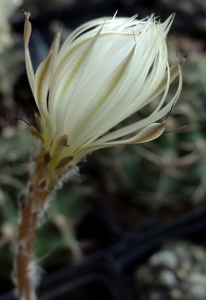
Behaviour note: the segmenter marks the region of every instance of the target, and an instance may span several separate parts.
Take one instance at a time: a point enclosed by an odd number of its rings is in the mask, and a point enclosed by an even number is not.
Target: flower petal
[[[81,154],[78,154],[83,156],[90,152],[100,149],[110,147],[122,145],[135,144],[148,142],[153,140],[157,138],[164,132],[165,128],[165,121],[161,123],[153,123],[149,125],[142,129],[142,130],[132,137],[124,140],[115,141],[103,143],[94,142],[94,143],[87,147],[87,146],[82,145],[80,149],[77,150],[79,150]]]
[[[31,29],[32,31],[30,20],[29,22],[30,13],[25,12],[25,16],[24,33],[24,39],[25,57],[26,67],[28,78],[32,91],[33,93],[34,89],[34,73],[32,64],[29,49],[29,42],[31,34]]]
[[[85,42],[81,45],[80,49],[76,46],[74,53],[72,49],[68,50],[66,56],[59,62],[52,80],[51,93],[49,101],[50,103],[50,113],[51,117],[57,125],[59,131],[64,131],[64,124],[66,120],[66,116],[65,115],[67,111],[73,111],[72,116],[75,115],[76,109],[76,102],[72,101],[72,96],[76,89],[78,88],[79,82],[84,73],[84,71],[87,65],[91,55],[93,47],[94,47],[101,31],[101,27],[100,29],[96,34],[96,35],[89,39],[87,43]]]
[[[47,125],[51,123],[50,115],[49,114],[47,101],[48,101],[49,92],[53,71],[55,67],[56,59],[59,46],[60,36],[60,31],[57,31],[50,51],[47,57],[39,66],[37,70],[35,75],[34,86],[34,95],[36,102],[37,106],[44,121],[48,120],[47,121]]]
[[[118,139],[129,134],[131,134],[137,130],[139,130],[144,127],[151,123],[153,123],[165,116],[171,109],[172,107],[178,99],[180,95],[182,87],[182,79],[181,68],[182,62],[181,60],[180,64],[174,65],[176,66],[173,70],[172,75],[170,78],[172,79],[175,73],[177,77],[178,73],[176,73],[177,69],[179,73],[179,81],[176,93],[175,94],[172,98],[169,103],[168,103],[162,108],[158,111],[156,111],[156,109],[147,117],[130,125],[125,126],[112,132],[107,134],[97,140],[100,142],[100,143]]]

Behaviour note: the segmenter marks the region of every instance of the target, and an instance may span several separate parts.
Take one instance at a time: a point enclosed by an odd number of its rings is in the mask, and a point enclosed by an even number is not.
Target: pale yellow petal
[[[56,59],[58,51],[59,45],[60,35],[60,31],[57,31],[52,45],[49,54],[45,60],[40,64],[37,70],[35,75],[34,88],[34,95],[37,106],[42,117],[44,122],[46,121],[48,127],[49,125],[48,131],[51,126],[48,124],[52,124],[52,120],[50,118],[48,108],[48,103],[49,92],[53,71],[55,67]]]
[[[149,125],[144,128],[139,132],[132,137],[130,138],[117,141],[108,142],[100,144],[97,142],[96,144],[95,142],[90,146],[87,147],[83,145],[82,144],[81,148],[84,152],[86,149],[87,153],[93,151],[94,151],[98,149],[109,147],[117,146],[122,145],[135,144],[148,142],[153,140],[159,137],[164,132],[165,128],[165,122],[161,122],[163,123],[153,123]]]
[[[129,134],[132,134],[134,131],[139,130],[144,127],[151,123],[153,123],[165,116],[167,115],[179,97],[181,92],[183,80],[182,81],[181,67],[182,66],[178,65],[179,75],[179,81],[176,93],[175,94],[172,98],[169,103],[168,103],[162,108],[158,111],[154,110],[148,117],[144,118],[141,120],[132,124],[125,126],[110,133],[109,133],[98,139],[99,142],[102,143],[109,141],[118,139]]]
[[[29,22],[30,13],[25,12],[25,16],[24,33],[24,38],[25,56],[26,68],[29,82],[31,87],[32,91],[34,91],[34,73],[32,64],[29,49],[29,42],[32,30],[30,20]]]

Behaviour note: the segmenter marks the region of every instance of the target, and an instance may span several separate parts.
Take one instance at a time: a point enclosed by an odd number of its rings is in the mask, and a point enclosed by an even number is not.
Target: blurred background
[[[33,28],[30,47],[35,69],[46,56],[56,29],[61,24],[64,40],[71,31],[84,22],[97,17],[112,16],[118,10],[118,16],[132,16],[137,13],[139,18],[143,18],[153,13],[164,21],[171,13],[176,12],[174,23],[168,37],[170,63],[187,56],[183,70],[184,85],[182,93],[167,122],[166,133],[157,140],[143,145],[124,146],[98,151],[87,157],[86,161],[80,163],[80,174],[67,183],[57,194],[46,217],[46,222],[39,231],[36,244],[36,254],[39,265],[48,273],[58,269],[118,242],[124,232],[138,233],[139,228],[147,228],[161,222],[166,222],[198,207],[204,207],[206,198],[206,104],[206,0],[62,0],[0,0],[0,234],[0,295],[13,287],[11,279],[19,208],[24,198],[24,192],[29,176],[29,164],[35,152],[35,141],[29,131],[27,123],[34,124],[33,114],[36,108],[30,89],[25,71],[23,43],[23,33],[24,15],[21,9],[31,12],[31,21]],[[140,117],[138,114],[131,116],[131,120],[135,120],[152,110],[152,106],[143,110]],[[171,86],[170,94],[174,91]]]

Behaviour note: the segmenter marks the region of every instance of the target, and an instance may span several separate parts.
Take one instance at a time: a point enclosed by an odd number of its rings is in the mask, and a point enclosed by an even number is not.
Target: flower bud
[[[57,32],[47,58],[40,64],[35,74],[34,73],[29,52],[29,41],[31,33],[31,24],[29,20],[30,13],[25,13],[26,18],[24,35],[26,67],[31,88],[39,111],[41,122],[39,126],[39,137],[55,166],[59,166],[64,159],[72,156],[72,160],[68,160],[69,165],[75,164],[88,153],[101,148],[125,144],[135,144],[150,141],[160,136],[165,128],[165,120],[160,123],[156,122],[167,115],[178,98],[182,87],[181,62],[177,62],[174,66],[169,67],[166,38],[174,17],[172,14],[163,24],[158,21],[152,16],[140,21],[135,17],[129,18],[102,18],[85,23],[73,32],[60,47],[60,31]],[[154,110],[146,117],[132,124],[116,129],[116,126],[133,114],[152,102],[158,97],[160,99]],[[179,81],[176,92],[170,100],[166,102],[170,84],[178,75]],[[66,145],[59,142],[66,136]]]

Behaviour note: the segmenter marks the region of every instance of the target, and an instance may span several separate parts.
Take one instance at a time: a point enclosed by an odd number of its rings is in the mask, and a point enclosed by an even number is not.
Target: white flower
[[[29,20],[30,13],[25,13],[26,17],[24,34],[26,66],[30,85],[41,117],[37,119],[38,131],[31,127],[33,134],[41,139],[42,145],[54,168],[62,167],[75,164],[88,153],[101,148],[126,144],[135,144],[150,141],[160,136],[165,128],[165,122],[155,123],[160,119],[166,116],[178,98],[181,90],[182,80],[180,66],[182,62],[176,64],[170,68],[168,60],[166,37],[173,20],[173,14],[162,24],[152,16],[143,20],[137,20],[136,17],[130,18],[117,18],[119,17],[97,19],[84,24],[75,30],[65,41],[59,51],[60,31],[57,32],[47,58],[40,64],[35,74],[34,73],[29,52],[29,41],[31,33],[31,24]],[[117,125],[134,113],[153,101],[161,94],[159,103],[153,112],[145,118],[135,123],[116,129]],[[179,82],[176,93],[170,101],[165,104],[170,84],[179,75]]]

